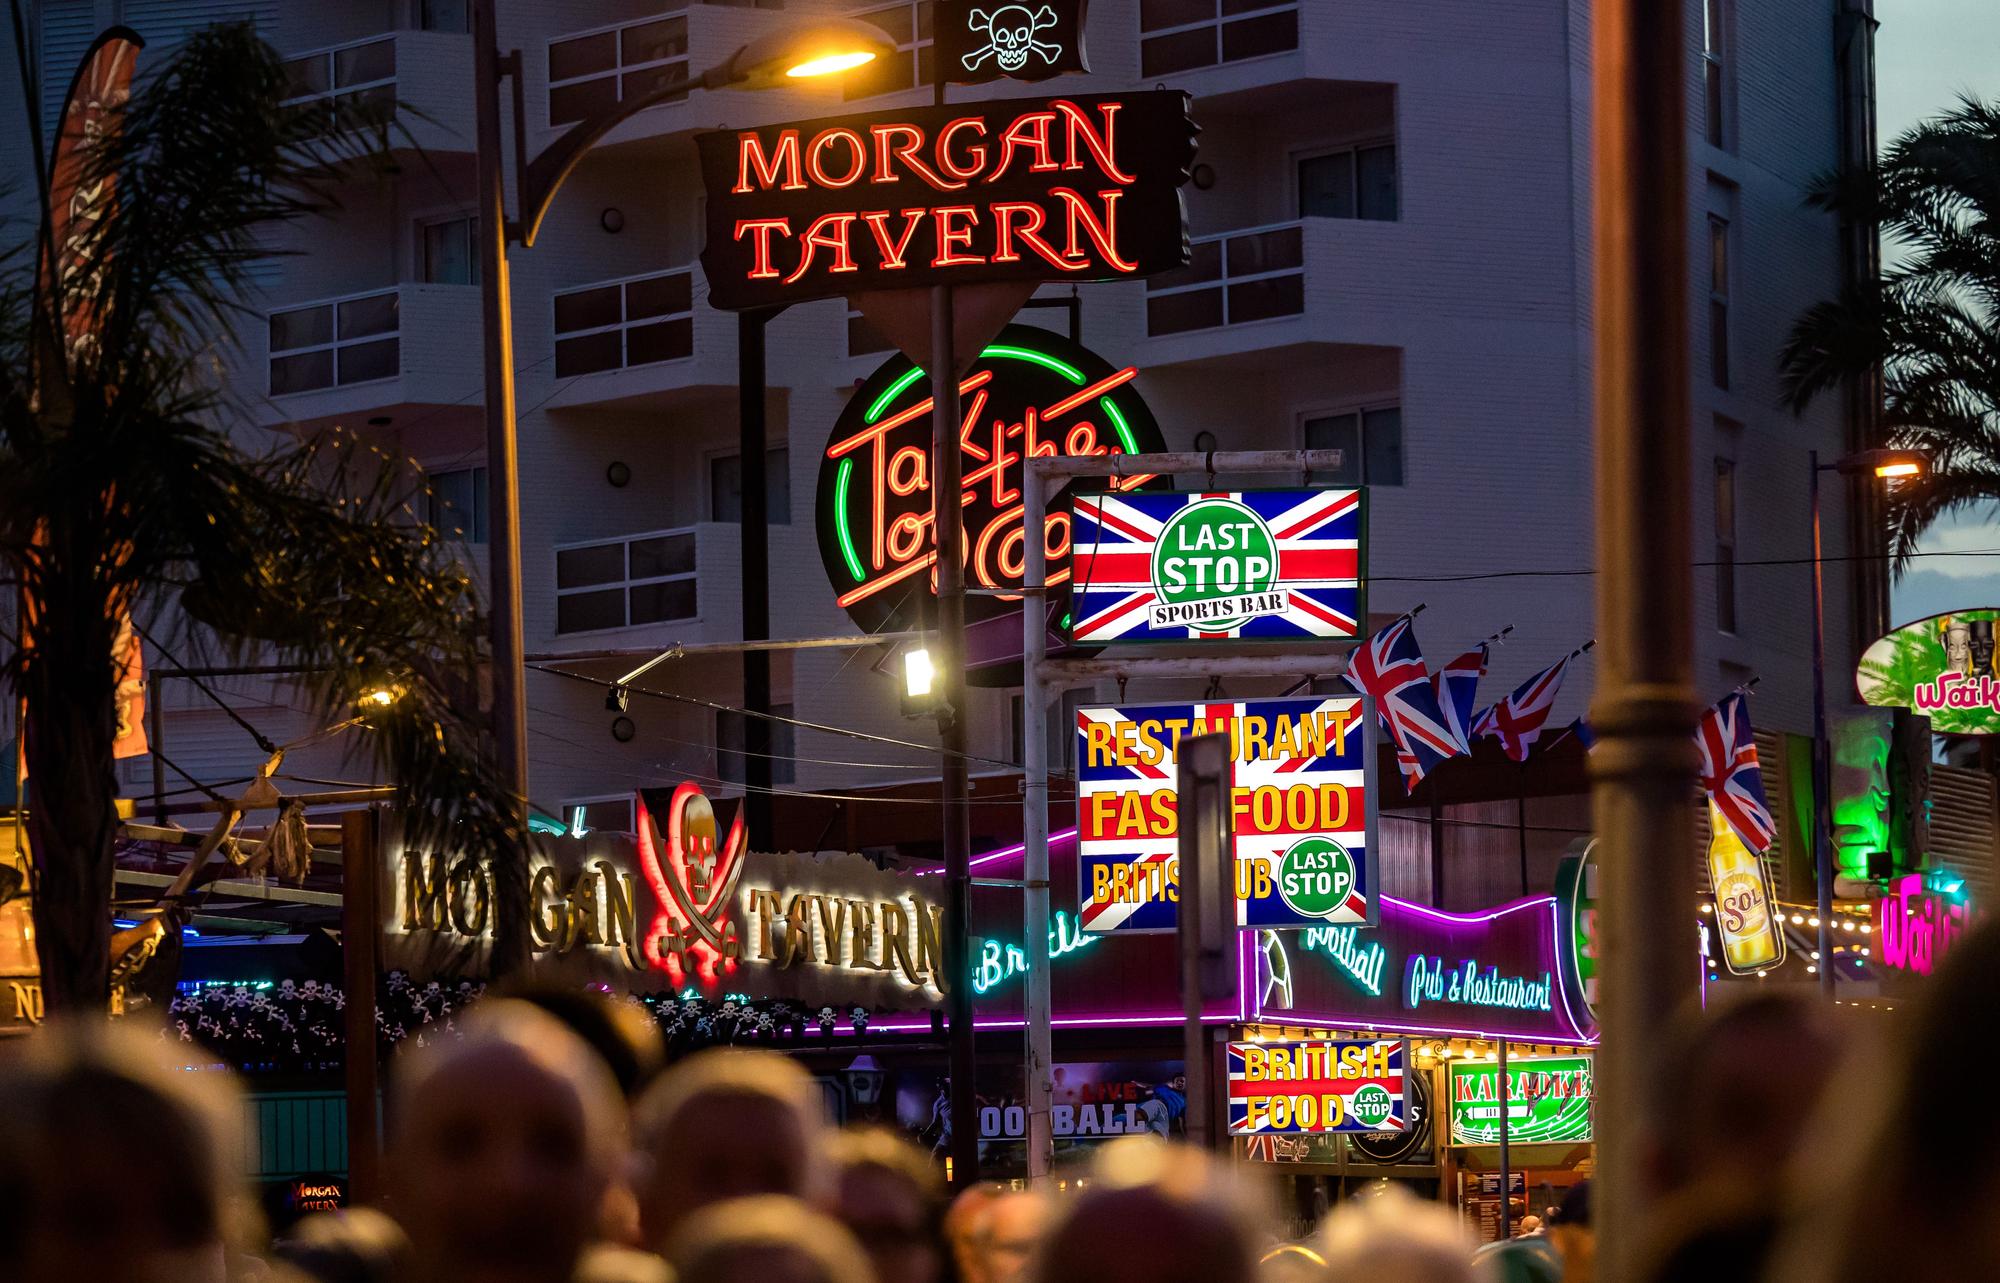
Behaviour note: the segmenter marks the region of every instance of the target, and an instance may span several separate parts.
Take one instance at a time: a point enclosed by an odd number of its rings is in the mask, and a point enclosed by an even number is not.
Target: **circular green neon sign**
[[[1345,904],[1357,884],[1352,856],[1341,844],[1329,838],[1317,835],[1300,839],[1280,856],[1276,878],[1280,895],[1287,906],[1304,916],[1329,918]]]

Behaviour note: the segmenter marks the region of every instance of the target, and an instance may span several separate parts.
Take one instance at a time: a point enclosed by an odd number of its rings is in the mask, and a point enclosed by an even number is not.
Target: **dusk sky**
[[[2000,22],[1994,0],[1878,0],[1878,94],[1881,137],[1885,143],[1910,125],[1949,106],[1963,92],[1990,99],[2000,96]],[[1892,612],[1897,623],[1956,608],[2000,605],[2000,507],[1935,527],[1925,544],[1929,550],[1970,554],[1920,558],[1896,587]]]

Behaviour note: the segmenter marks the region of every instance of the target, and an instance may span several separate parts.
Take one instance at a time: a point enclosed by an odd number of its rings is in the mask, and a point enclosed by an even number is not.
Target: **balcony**
[[[530,149],[544,146],[573,123],[655,91],[679,89],[753,39],[781,27],[787,20],[780,0],[732,0],[674,4],[669,0],[659,13],[639,19],[566,33],[548,40],[537,58],[531,50],[524,57],[530,95],[530,128],[541,133]],[[684,93],[673,93],[668,100],[617,127],[599,147],[645,139],[680,138],[713,127],[718,117],[743,126],[835,110],[839,99],[825,91],[800,89],[736,95],[727,110],[691,113]],[[533,95],[539,82],[539,111]]]
[[[295,54],[283,63],[292,93],[288,103],[322,105],[336,120],[357,115],[360,109],[375,113],[402,102],[389,143],[392,150],[419,149],[429,155],[472,154],[476,148],[472,104],[472,48],[470,37],[458,32],[400,31]],[[398,67],[413,73],[399,78]]]
[[[554,551],[554,595],[549,630],[556,652],[579,652],[642,645],[726,641],[741,638],[740,530],[734,523],[707,523],[555,545]],[[814,556],[810,526],[776,525],[769,527],[771,565],[810,564]]]
[[[1193,239],[1189,266],[1147,280],[1142,329],[1147,365],[1169,365],[1224,355],[1280,352],[1312,344],[1400,344],[1409,318],[1400,302],[1399,261],[1407,236],[1402,224],[1392,221],[1310,218]]]
[[[684,267],[574,287],[552,297],[553,373],[561,386],[548,403],[552,410],[590,406],[667,408],[712,398],[717,390],[735,387],[734,317],[694,303],[707,292],[698,267]]]
[[[267,425],[323,426],[358,416],[398,418],[417,411],[477,417],[482,381],[481,345],[465,338],[481,332],[479,289],[473,286],[407,284],[288,306],[270,311],[261,336],[263,349],[246,354],[261,365],[268,398],[258,417]]]

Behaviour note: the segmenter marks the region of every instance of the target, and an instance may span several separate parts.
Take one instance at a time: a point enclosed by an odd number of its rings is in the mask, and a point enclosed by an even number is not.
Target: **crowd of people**
[[[486,1000],[464,1019],[463,1034],[398,1057],[390,1087],[383,1206],[309,1215],[274,1241],[262,1236],[244,1184],[243,1110],[223,1075],[172,1069],[149,1033],[129,1023],[58,1024],[0,1052],[0,1278],[25,1283],[434,1283],[1500,1283],[1591,1283],[1595,1278],[1590,1185],[1574,1186],[1560,1206],[1520,1221],[1518,1237],[1477,1249],[1460,1214],[1392,1187],[1340,1202],[1310,1237],[1279,1241],[1259,1181],[1200,1149],[1137,1137],[1105,1142],[1066,1193],[989,1183],[949,1195],[936,1163],[904,1138],[882,1129],[834,1129],[819,1085],[797,1062],[772,1052],[716,1048],[664,1068],[652,1027],[614,1003],[575,993],[526,992]],[[1870,1054],[1827,1006],[1774,992],[1692,1013],[1658,1045],[1646,1164],[1659,1214],[1646,1283],[1875,1283],[2000,1278],[2000,1221],[1990,1216],[1995,1123],[1947,1087],[1983,1047],[1983,1018],[2000,990],[2000,929],[1968,932],[1934,979],[1929,999]]]

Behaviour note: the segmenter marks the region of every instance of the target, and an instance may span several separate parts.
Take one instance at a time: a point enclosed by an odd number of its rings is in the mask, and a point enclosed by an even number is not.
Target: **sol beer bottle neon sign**
[[[1166,449],[1158,425],[1133,386],[1134,367],[1115,368],[1096,354],[1047,330],[1011,324],[989,345],[961,381],[962,502],[967,583],[982,588],[1017,588],[1023,581],[1026,539],[1021,488],[1023,460],[1031,455],[1147,453]],[[885,362],[861,387],[841,414],[822,459],[817,495],[819,545],[835,598],[863,630],[872,632],[921,626],[920,600],[934,590],[936,556],[930,478],[931,402],[922,369],[902,355]],[[1052,586],[1068,581],[1069,512],[1050,511],[1043,535]],[[1011,612],[1019,597],[978,596],[967,603],[968,623]],[[1153,479],[1138,475],[1120,483],[1131,490]]]

